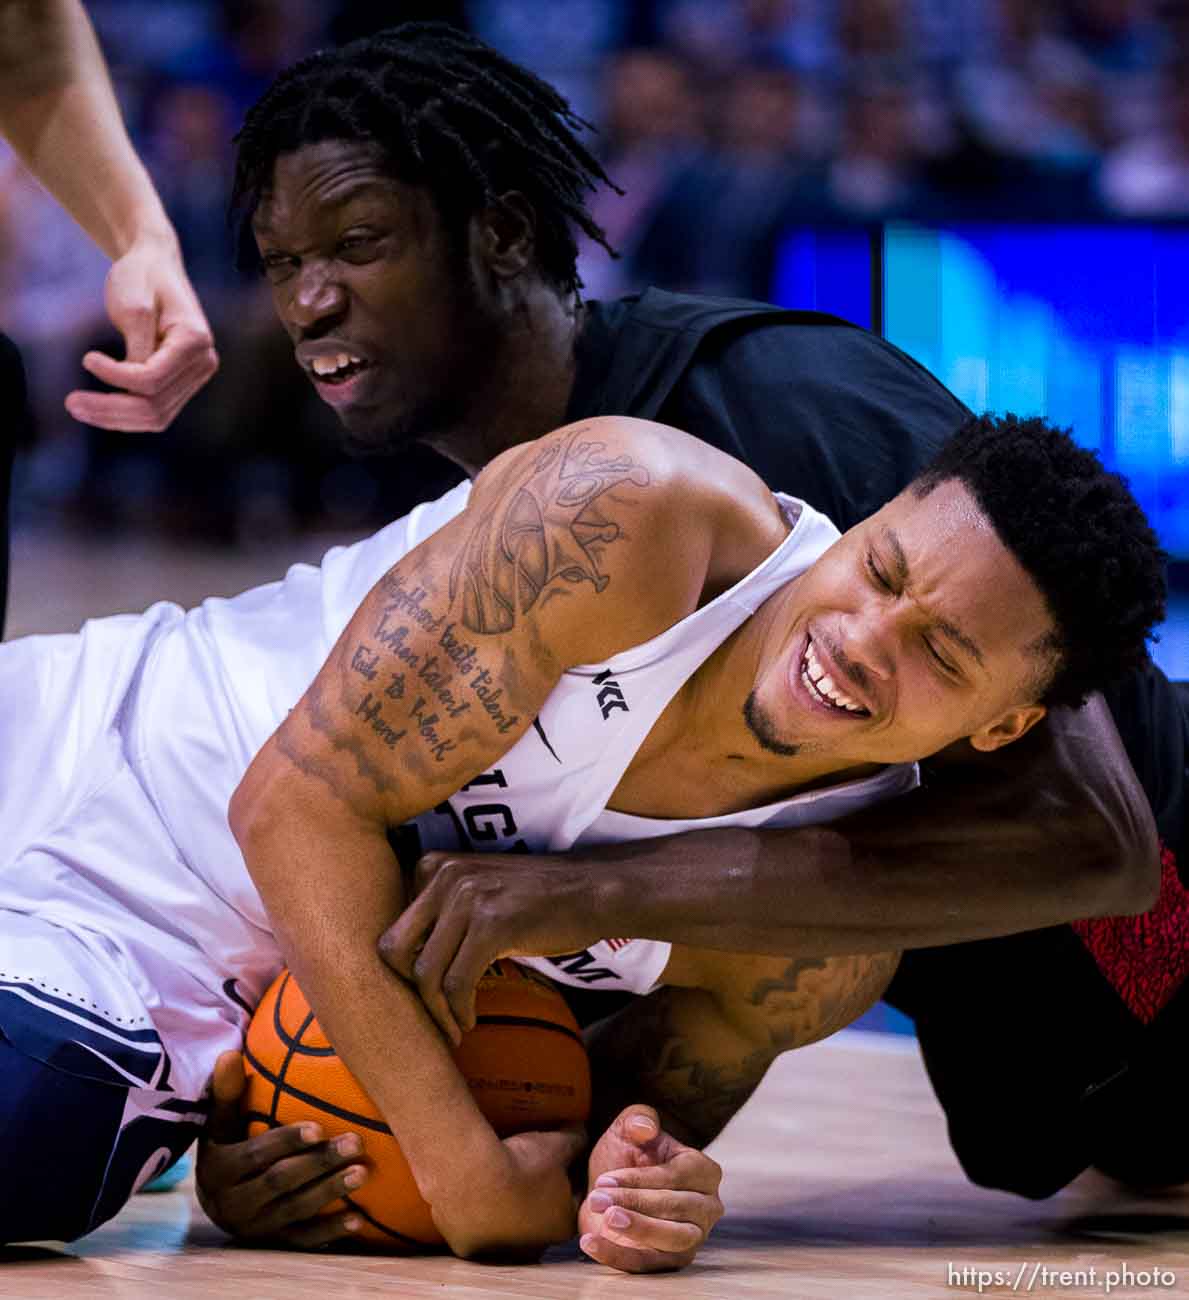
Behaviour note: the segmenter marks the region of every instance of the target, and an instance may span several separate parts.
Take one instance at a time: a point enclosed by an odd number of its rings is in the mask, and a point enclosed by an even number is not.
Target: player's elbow
[[[238,844],[246,852],[247,846],[260,831],[266,819],[270,802],[268,784],[260,770],[261,756],[257,756],[232,795],[228,808],[228,824]]]
[[[564,1195],[555,1187],[544,1188],[535,1178],[525,1183],[500,1179],[488,1184],[476,1173],[474,1184],[433,1200],[434,1220],[452,1254],[470,1260],[532,1261],[540,1256],[549,1246],[568,1240],[576,1229],[576,1207],[567,1182],[562,1178]]]
[[[295,813],[291,790],[269,746],[254,759],[232,796],[228,808],[228,823],[252,875],[256,878],[260,865],[270,860],[267,848],[280,830],[292,824]]]
[[[1121,819],[1104,816],[1092,830],[1088,828],[1083,851],[1083,869],[1081,876],[1087,902],[1091,910],[1082,914],[1089,916],[1133,915],[1147,912],[1155,905],[1160,887],[1161,869],[1159,840],[1150,817]]]
[[[1159,887],[1160,870],[1158,853],[1148,857],[1120,846],[1107,849],[1099,842],[1079,855],[1071,850],[1066,866],[1066,883],[1060,893],[1062,914],[1069,920],[1141,914],[1149,910],[1155,903]]]
[[[522,1264],[536,1262],[554,1242],[549,1240],[538,1240],[519,1234],[509,1234],[496,1231],[489,1232],[477,1231],[447,1239],[447,1244],[452,1253],[459,1258],[471,1261],[507,1264],[511,1263]]]
[[[1145,796],[1141,796],[1138,804],[1129,804],[1129,822],[1121,855],[1123,866],[1117,873],[1115,887],[1119,895],[1121,913],[1133,914],[1146,912],[1155,906],[1160,891],[1162,870],[1162,854],[1159,836],[1150,804]]]
[[[256,791],[253,787],[251,766],[232,794],[228,809],[228,823],[237,840],[241,842],[241,835],[249,832],[256,810]]]
[[[1041,833],[1037,848],[1039,861],[1068,920],[1146,912],[1155,903],[1160,884],[1160,846],[1151,810],[1141,790],[1119,781],[1112,787],[1067,789],[1063,797],[1050,795],[1049,802],[1036,810],[1034,824]]]
[[[1068,883],[1086,900],[1080,916],[1133,914],[1147,911],[1154,905],[1160,888],[1161,856],[1159,837],[1149,798],[1133,770],[1102,701],[1094,698],[1084,709],[1085,720],[1100,714],[1101,727],[1090,732],[1095,739],[1093,751],[1087,756],[1088,741],[1061,763],[1065,779],[1055,784],[1060,793],[1054,795],[1050,860],[1062,862]]]
[[[574,1232],[572,1223],[561,1229],[557,1224],[545,1225],[535,1221],[538,1216],[527,1207],[523,1214],[500,1213],[490,1216],[470,1214],[464,1225],[446,1225],[439,1222],[439,1227],[451,1252],[459,1258],[476,1261],[525,1263],[537,1260],[550,1246],[567,1239]]]
[[[1123,870],[1113,872],[1109,888],[1115,899],[1115,905],[1104,910],[1103,915],[1135,915],[1148,912],[1156,905],[1160,888],[1161,872],[1159,848],[1156,843],[1147,854],[1137,857]]]

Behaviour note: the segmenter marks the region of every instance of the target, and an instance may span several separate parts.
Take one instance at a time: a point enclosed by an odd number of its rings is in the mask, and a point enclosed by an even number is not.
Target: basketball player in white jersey
[[[546,849],[659,834],[686,825],[791,825],[821,819],[912,786],[916,759],[962,737],[987,750],[1012,742],[1036,722],[1067,658],[1043,556],[1023,563],[1002,539],[1084,452],[1038,422],[1028,435],[1038,449],[1018,493],[1018,455],[988,458],[1004,431],[987,420],[966,431],[951,466],[838,541],[830,521],[792,498],[775,498],[745,467],[686,435],[638,421],[610,419],[570,428],[505,453],[476,481],[361,544],[235,600],[98,621],[73,637],[32,638],[0,649],[0,693],[13,742],[0,758],[7,857],[0,871],[0,1126],[9,1159],[20,1142],[40,1151],[45,1177],[2,1189],[6,1239],[76,1236],[97,1225],[190,1140],[214,1058],[239,1042],[248,1010],[287,958],[342,1052],[397,1132],[449,1244],[460,1253],[554,1241],[573,1230],[564,1143],[499,1142],[478,1114],[417,997],[382,965],[375,942],[403,903],[388,830],[415,821],[430,844],[456,823],[480,842],[514,821],[517,845]],[[787,1016],[742,997],[769,961],[674,949],[628,935],[611,939],[581,963],[534,962],[556,978],[586,985],[592,961],[635,993],[663,981],[692,988],[715,1033],[780,1051],[799,1042]],[[1097,627],[1103,678],[1139,654],[1160,605],[1159,550],[1123,485],[1098,470],[1096,561],[1112,558],[1116,595]],[[835,1028],[877,997],[894,959],[880,955],[826,962]],[[1046,532],[1092,533],[1081,501]],[[51,1172],[67,1150],[78,1173],[68,1198]],[[227,827],[226,803],[261,745],[231,810],[250,876]],[[971,454],[979,471],[970,488],[960,480]],[[588,1197],[584,1231],[599,1217]]]
[[[1095,612],[1099,672],[1113,673],[1143,657],[1144,637],[1163,606],[1156,540],[1123,486],[1066,436],[1035,422],[972,421],[951,444],[939,469],[831,546],[829,521],[790,499],[774,498],[750,471],[684,436],[635,421],[610,419],[570,428],[502,454],[478,479],[466,510],[384,577],[358,610],[313,685],[254,762],[231,805],[231,822],[287,957],[329,1033],[392,1125],[451,1245],[463,1252],[550,1239],[569,1230],[563,1177],[521,1167],[481,1119],[421,1001],[381,963],[376,942],[404,901],[387,834],[437,808],[478,838],[513,824],[525,847],[561,850],[599,838],[626,839],[747,818],[755,826],[837,815],[840,800],[879,798],[916,780],[912,762],[963,738],[977,749],[995,750],[1026,734],[1074,661],[1068,628],[1056,620],[1073,557],[1121,585]],[[653,945],[603,941],[592,959],[622,965],[628,984],[643,992],[657,979],[694,986],[741,1029],[739,957]],[[850,980],[872,997],[892,957],[857,959]],[[1082,478],[1095,465],[1092,491],[1061,493],[1074,465]],[[387,1066],[394,1035],[403,1047],[399,1078]]]

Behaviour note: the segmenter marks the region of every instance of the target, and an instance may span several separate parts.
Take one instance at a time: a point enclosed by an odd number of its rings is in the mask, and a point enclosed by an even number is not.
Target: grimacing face
[[[328,139],[279,156],[253,219],[253,231],[277,315],[296,347],[297,361],[321,397],[334,408],[355,445],[364,450],[388,450],[431,433],[457,419],[475,371],[491,353],[491,332],[500,324],[485,312],[466,251],[455,246],[427,190],[393,178],[376,148],[357,142]],[[354,358],[338,373],[319,374],[343,358]]]
[[[1039,588],[999,538],[965,485],[947,479],[921,499],[908,490],[847,533],[802,575],[771,598],[782,603],[768,622],[745,718],[754,737],[769,752],[823,756],[837,767],[918,760],[968,736],[974,747],[989,751],[1020,737],[1045,714],[1036,693],[1053,661],[1044,641],[1056,630]]]

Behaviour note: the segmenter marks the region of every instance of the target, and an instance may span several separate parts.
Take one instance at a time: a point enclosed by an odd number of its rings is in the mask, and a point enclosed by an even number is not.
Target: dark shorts
[[[60,1071],[20,1052],[0,1032],[0,1243],[48,1240],[75,1240],[114,1216],[138,1188],[174,1163],[194,1141],[201,1127],[201,1106],[143,1090],[109,1085]]]

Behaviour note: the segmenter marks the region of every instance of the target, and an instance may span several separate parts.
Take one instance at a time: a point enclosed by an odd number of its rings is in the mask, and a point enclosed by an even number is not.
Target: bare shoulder
[[[772,493],[755,472],[735,458],[674,427],[633,417],[607,416],[575,423],[501,454],[477,478],[471,508],[485,514],[514,496],[525,510],[529,496],[541,503],[548,499],[567,509],[582,502],[585,525],[615,523],[619,558],[631,556],[642,571],[664,579],[664,590],[673,597],[673,617],[682,617],[712,595],[740,580],[780,544],[789,527]]]
[[[709,546],[701,600],[709,599],[741,580],[778,547],[789,531],[789,524],[772,491],[750,467],[723,451],[679,429],[649,421],[635,420],[625,422],[639,427],[636,435],[655,444],[657,458],[664,458],[667,503],[683,529],[696,530]]]
[[[650,420],[624,416],[601,416],[566,425],[533,441],[513,447],[494,459],[475,480],[475,492],[498,491],[531,468],[555,465],[570,480],[587,477],[591,471],[643,469],[655,497],[669,491],[708,501],[720,497],[755,507],[764,507],[772,496],[761,479],[742,462],[682,430]],[[638,487],[642,475],[631,476]]]

